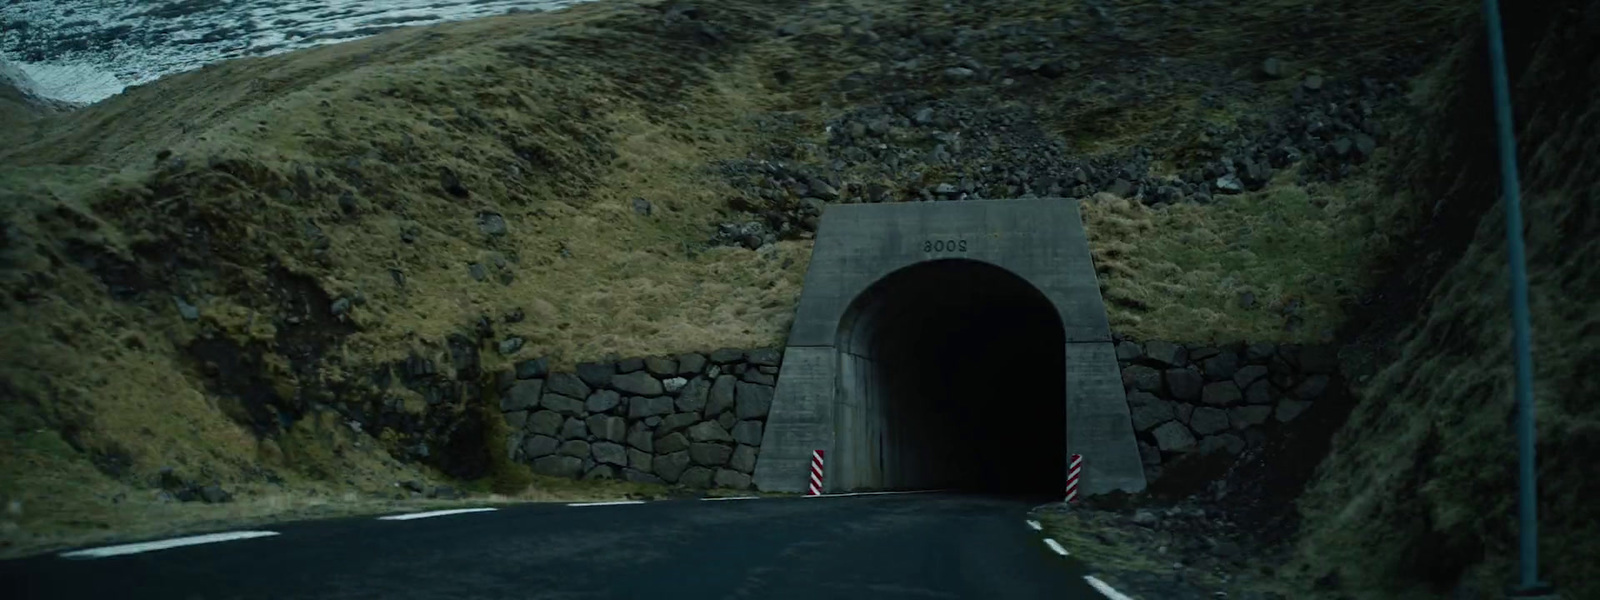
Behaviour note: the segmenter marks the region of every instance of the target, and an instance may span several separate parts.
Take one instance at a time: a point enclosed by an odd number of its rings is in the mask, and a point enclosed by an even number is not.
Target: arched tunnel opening
[[[964,258],[922,262],[887,275],[864,291],[848,308],[839,329],[840,366],[835,455],[829,464],[835,487],[847,490],[953,489],[989,493],[1059,496],[1063,490],[1066,466],[1065,361],[1064,333],[1059,314],[1050,300],[1024,279],[1000,267]]]

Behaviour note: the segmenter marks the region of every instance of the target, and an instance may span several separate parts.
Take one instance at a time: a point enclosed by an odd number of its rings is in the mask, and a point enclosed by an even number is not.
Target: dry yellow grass
[[[1113,329],[1136,339],[1160,339],[1219,343],[1239,340],[1314,343],[1330,342],[1345,313],[1345,304],[1357,301],[1360,291],[1372,283],[1364,275],[1369,255],[1385,248],[1386,241],[1374,233],[1372,215],[1381,201],[1372,176],[1350,178],[1337,184],[1304,188],[1291,183],[1294,173],[1285,172],[1264,191],[1220,198],[1214,205],[1181,204],[1154,209],[1104,193],[1084,203],[1082,210]],[[1301,323],[1291,328],[1284,309],[1292,306]],[[1381,152],[1368,173],[1381,172],[1385,160]],[[1246,293],[1253,297],[1253,304],[1240,303]]]
[[[549,356],[557,368],[609,353],[633,355],[778,344],[785,332],[808,255],[807,242],[785,242],[758,252],[724,249],[685,253],[707,237],[728,192],[710,161],[744,153],[753,136],[743,119],[767,103],[750,61],[733,55],[717,65],[689,64],[645,74],[620,56],[544,60],[545,55],[577,57],[592,38],[619,37],[615,51],[646,56],[628,29],[652,8],[609,2],[549,15],[498,18],[415,30],[278,57],[234,61],[170,78],[51,122],[13,144],[0,170],[7,290],[37,297],[0,306],[6,324],[0,420],[9,434],[1,441],[0,498],[26,507],[21,519],[8,520],[1,543],[7,552],[112,532],[138,535],[140,521],[185,523],[184,513],[261,517],[308,493],[314,499],[380,492],[427,474],[391,459],[379,441],[350,431],[329,412],[300,421],[278,438],[261,440],[240,422],[237,405],[210,392],[184,349],[198,336],[213,330],[240,341],[271,345],[283,322],[274,318],[269,263],[308,277],[332,297],[361,293],[367,301],[351,315],[357,327],[337,349],[343,366],[323,364],[310,382],[271,353],[262,368],[287,395],[311,384],[358,380],[364,369],[470,328],[479,314],[497,320],[498,336],[521,336],[527,344],[515,358]],[[92,269],[61,248],[71,246],[149,266],[151,249],[183,244],[198,227],[207,232],[214,254],[187,257],[187,268],[161,274],[165,291],[132,302],[111,299]],[[162,467],[237,490],[242,500],[229,508],[147,505],[148,487]],[[493,255],[507,257],[516,277],[509,285],[470,279],[469,261],[495,270]],[[491,240],[478,231],[475,214],[485,209],[503,214],[510,234]],[[472,193],[467,200],[439,192],[438,167],[453,168]],[[310,251],[304,223],[315,223],[328,241],[324,258]],[[181,295],[201,309],[199,321],[182,320],[171,295]],[[281,492],[260,488],[263,468],[286,480]],[[359,216],[341,215],[338,196],[353,193]],[[633,197],[651,200],[653,215],[634,214]],[[505,367],[508,360],[486,351],[486,369]],[[500,318],[520,309],[527,319],[507,325]],[[405,289],[397,288],[388,269],[404,271]],[[472,126],[472,118],[494,120],[492,131]],[[512,154],[520,146],[536,156],[532,163]],[[413,245],[400,242],[402,227],[416,235]],[[160,149],[173,157],[157,166]]]

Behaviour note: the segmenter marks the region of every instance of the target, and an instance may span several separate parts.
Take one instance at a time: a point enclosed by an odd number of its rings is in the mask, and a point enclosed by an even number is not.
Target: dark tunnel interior
[[[957,259],[919,263],[886,276],[856,299],[841,325],[841,390],[846,397],[839,430],[842,438],[858,441],[843,445],[847,484],[859,489],[957,489],[987,493],[1060,495],[1065,473],[1065,403],[1064,336],[1058,313],[1050,301],[1027,281],[1001,268],[981,262]]]

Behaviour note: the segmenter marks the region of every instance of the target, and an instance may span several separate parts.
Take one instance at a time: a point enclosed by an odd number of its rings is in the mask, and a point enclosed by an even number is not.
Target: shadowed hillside
[[[800,287],[818,214],[829,204],[1049,196],[1081,201],[1114,330],[1134,338],[1197,341],[1333,342],[1366,332],[1351,360],[1371,366],[1358,407],[1306,499],[1302,561],[1339,564],[1351,590],[1449,581],[1478,562],[1498,568],[1504,547],[1462,545],[1468,530],[1498,541],[1506,524],[1480,518],[1464,465],[1509,451],[1496,422],[1462,408],[1505,399],[1503,373],[1502,314],[1491,164],[1476,158],[1489,125],[1471,44],[1460,44],[1476,4],[1259,0],[1241,3],[1066,2],[726,1],[693,4],[614,2],[398,31],[346,44],[226,62],[140,86],[102,103],[0,131],[0,302],[7,343],[0,350],[0,495],[19,508],[5,517],[1,552],[23,552],[126,531],[132,522],[172,524],[230,518],[222,507],[172,503],[160,490],[171,475],[229,489],[256,519],[316,505],[389,501],[402,480],[453,477],[476,492],[505,475],[456,467],[449,452],[416,455],[418,442],[449,449],[458,424],[476,418],[472,403],[435,405],[409,389],[379,389],[372,372],[413,356],[447,356],[462,344],[482,351],[484,374],[536,356],[562,367],[597,358],[781,345]],[[1588,282],[1575,260],[1593,221],[1583,152],[1587,97],[1555,90],[1586,89],[1560,57],[1593,51],[1553,15],[1584,14],[1572,3],[1521,18],[1516,34],[1530,208],[1535,266],[1541,378],[1557,397],[1585,398],[1579,375]],[[1552,427],[1551,481],[1563,481],[1560,458],[1583,450],[1585,408],[1557,408],[1572,417]],[[1581,540],[1554,535],[1551,561],[1579,555]],[[1440,556],[1450,568],[1404,562],[1417,555]],[[492,422],[468,441],[495,445]],[[1398,543],[1385,532],[1400,522],[1412,527]],[[1285,578],[1323,579],[1322,565]],[[1353,486],[1365,491],[1348,507],[1338,499]]]

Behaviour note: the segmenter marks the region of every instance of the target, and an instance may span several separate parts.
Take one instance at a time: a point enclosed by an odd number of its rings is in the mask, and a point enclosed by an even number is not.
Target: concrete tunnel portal
[[[835,415],[840,444],[830,474],[840,485],[896,489],[954,489],[1015,494],[1049,494],[1063,489],[1065,469],[1064,337],[1059,316],[1048,299],[1025,280],[1001,268],[968,259],[941,259],[908,266],[875,282],[853,301],[840,320],[837,345],[841,358],[840,397],[845,409]]]
[[[786,345],[754,473],[754,485],[763,491],[807,492],[814,451],[826,452],[823,493],[952,488],[999,493],[1063,493],[1069,454],[1084,455],[1081,494],[1142,491],[1146,483],[1102,298],[1076,200],[1044,199],[830,205],[824,211]]]

